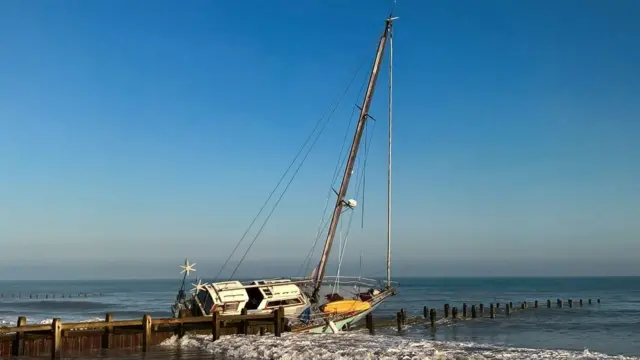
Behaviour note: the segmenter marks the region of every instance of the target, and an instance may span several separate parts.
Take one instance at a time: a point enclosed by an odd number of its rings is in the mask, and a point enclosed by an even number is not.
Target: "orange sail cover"
[[[357,312],[367,310],[371,307],[370,303],[359,300],[341,300],[328,303],[324,305],[322,311],[326,313],[338,313]]]

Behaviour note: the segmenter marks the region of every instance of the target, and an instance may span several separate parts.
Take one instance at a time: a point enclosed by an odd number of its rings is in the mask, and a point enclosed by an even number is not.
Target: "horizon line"
[[[574,278],[635,278],[640,277],[640,275],[538,275],[540,276],[532,275],[490,276],[472,275],[446,275],[432,276],[410,275],[396,277],[396,279],[488,279],[514,279],[512,278],[524,279],[528,278],[533,279],[563,278],[567,279]],[[180,277],[174,278],[163,278],[145,277],[137,278],[88,278],[66,279],[62,278],[58,279],[4,279],[0,278],[0,282],[29,282],[52,281],[72,282],[85,281],[95,281],[99,282],[120,281],[179,281]],[[264,277],[240,277],[236,279],[239,281],[265,279],[276,279],[289,278],[282,276],[268,276]],[[206,277],[189,277],[184,281],[193,281],[197,279],[206,280]],[[367,277],[370,279],[384,281],[385,277]],[[221,278],[219,281],[228,281]]]

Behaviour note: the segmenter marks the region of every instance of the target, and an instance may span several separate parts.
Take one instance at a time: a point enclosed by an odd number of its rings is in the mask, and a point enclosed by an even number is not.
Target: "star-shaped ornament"
[[[193,287],[194,287],[191,292],[193,293],[191,294],[196,294],[201,290],[205,289],[206,283],[202,283],[202,280],[197,278],[196,283],[192,283]]]
[[[195,267],[196,263],[190,264],[187,258],[184,265],[181,265],[182,271],[181,269],[181,274],[186,272],[186,276],[189,276],[189,274],[192,270],[194,272],[196,271]]]

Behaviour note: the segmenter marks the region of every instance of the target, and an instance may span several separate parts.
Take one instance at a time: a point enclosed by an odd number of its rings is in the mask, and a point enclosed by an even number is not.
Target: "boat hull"
[[[360,312],[350,317],[340,320],[333,322],[338,330],[342,329],[345,325],[348,327],[351,325],[356,323],[364,318],[378,306],[382,302],[380,302],[372,306],[368,309]],[[316,327],[311,328],[306,331],[302,331],[300,332],[317,333],[333,333],[332,328],[328,325],[321,325]]]
[[[336,320],[331,320],[339,332],[345,325],[348,327],[360,321],[373,311],[389,297],[395,295],[395,289],[389,289],[375,298],[371,302],[370,308]],[[327,323],[325,324],[314,326],[295,329],[292,329],[292,332],[312,333],[335,333],[331,326]]]

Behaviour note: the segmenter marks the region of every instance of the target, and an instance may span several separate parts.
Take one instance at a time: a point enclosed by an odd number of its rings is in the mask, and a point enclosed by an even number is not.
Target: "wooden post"
[[[279,312],[276,308],[274,311],[274,334],[276,337],[280,337],[281,335],[282,324],[281,321]]]
[[[397,328],[398,332],[401,332],[402,330],[402,312],[398,312],[396,316]]]
[[[592,300],[590,299],[588,299],[588,305],[592,305]]]
[[[490,318],[493,319],[495,318],[495,310],[494,305],[492,302],[490,305]]]
[[[278,336],[282,336],[280,335],[284,332],[285,326],[285,311],[283,306],[280,306],[278,309],[278,315],[280,323],[280,331]]]
[[[549,298],[547,301],[547,308],[551,308],[551,301]]]
[[[242,328],[242,332],[244,335],[248,335],[249,333],[249,331],[248,320],[244,319],[242,319],[241,324]],[[246,316],[247,314],[247,309],[245,308],[244,307],[241,311],[241,315]]]
[[[505,309],[506,316],[510,316],[510,312],[512,308],[510,305],[507,305]]]
[[[579,306],[582,307],[583,305],[583,301],[581,298],[579,301]]]
[[[570,309],[571,308],[573,307],[573,301],[572,299],[568,299],[568,303]]]
[[[450,307],[451,306],[447,303],[448,304],[444,304],[444,317],[447,318],[449,317]]]
[[[508,306],[510,309],[511,311],[513,308],[513,303],[511,302],[509,302]]]
[[[101,339],[101,348],[103,349],[107,349],[110,347],[111,339],[111,335],[113,331],[113,327],[109,326],[105,327],[104,332]],[[113,321],[113,316],[110,312],[105,315],[105,322],[109,323]]]
[[[456,319],[458,314],[456,306],[455,308],[454,306],[451,310],[451,314],[453,319]]]
[[[471,308],[471,316],[472,318],[476,318],[477,316],[476,310],[476,306],[474,305],[472,305]]]
[[[524,303],[521,303],[521,310],[524,310],[526,307],[526,303],[522,302]]]
[[[436,313],[435,309],[431,309],[430,312],[430,324],[432,328],[435,328],[436,320]]]
[[[562,305],[562,301],[561,299],[557,299],[557,304],[558,308],[562,308],[563,304]]]
[[[216,310],[212,314],[212,341],[215,341],[219,339],[220,335],[220,323],[219,314]],[[278,321],[279,317],[278,316],[277,311],[274,310],[274,333],[278,333]]]
[[[24,333],[19,331],[15,332],[15,339],[12,343],[12,356],[24,356]],[[17,321],[16,327],[21,327],[26,325],[26,317],[20,316]]]
[[[260,326],[259,330],[259,334],[260,336],[264,336],[265,334],[265,330],[264,326]]]
[[[423,309],[423,315],[425,319],[427,319],[429,315],[429,310],[427,306],[424,306]]]
[[[481,302],[481,304],[479,304],[479,312],[482,316],[484,313],[484,306]]]
[[[149,314],[145,314],[142,319],[144,334],[143,332],[142,345],[142,351],[144,352],[148,351],[148,350],[151,345],[151,341],[152,321],[151,317]]]
[[[51,323],[51,329],[52,335],[51,340],[51,359],[60,359],[60,350],[62,339],[62,321],[60,321],[60,318],[55,318]]]
[[[185,334],[185,327],[183,322],[182,322],[178,325],[177,330],[177,332],[178,338],[182,338]],[[187,317],[187,313],[186,309],[182,308],[183,309],[180,309],[178,317],[181,319],[183,319]]]
[[[405,325],[406,325],[406,320],[407,316],[406,313],[407,315],[406,309],[402,308],[400,311],[402,315],[402,324]]]
[[[601,302],[599,298],[597,300],[597,304],[601,304],[599,303]]]
[[[538,304],[539,306],[538,301],[539,300],[535,300],[534,303],[534,308],[538,308]]]
[[[499,302],[497,303],[496,304],[495,308],[498,309],[500,308],[500,303]]]
[[[366,316],[366,326],[369,331],[370,334],[373,335],[375,334],[375,330],[374,325],[373,316],[372,312],[369,312]]]
[[[52,332],[51,359],[59,359],[61,356],[61,342],[62,338],[61,337],[62,324],[60,318],[54,318],[52,322]]]
[[[462,313],[462,317],[465,318],[467,317],[467,304],[465,303],[463,303]]]

